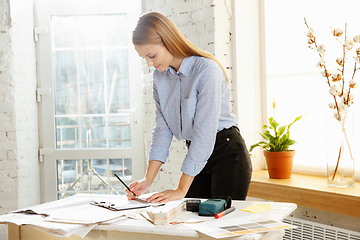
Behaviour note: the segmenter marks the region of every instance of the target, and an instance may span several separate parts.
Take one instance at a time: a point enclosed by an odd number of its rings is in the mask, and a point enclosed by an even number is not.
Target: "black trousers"
[[[234,126],[228,129],[225,129],[217,133],[216,140],[213,152],[202,171],[195,177],[186,196],[188,198],[203,198],[207,199],[214,198],[226,198],[227,196],[231,196],[233,200],[245,200],[251,180],[252,170],[252,165],[248,150],[238,128]],[[189,147],[191,143],[187,140],[187,146]]]

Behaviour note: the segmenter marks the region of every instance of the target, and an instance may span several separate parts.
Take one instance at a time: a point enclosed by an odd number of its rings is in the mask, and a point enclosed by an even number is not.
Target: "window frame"
[[[50,89],[50,91],[40,96],[39,109],[39,144],[40,148],[39,153],[41,161],[40,167],[41,181],[41,202],[45,202],[52,201],[57,199],[57,182],[56,165],[57,160],[90,159],[116,159],[133,158],[133,168],[137,171],[132,174],[133,179],[139,179],[144,175],[146,163],[144,147],[142,124],[142,109],[141,92],[137,86],[141,83],[141,71],[137,70],[141,67],[141,61],[132,45],[130,31],[128,36],[129,54],[129,82],[132,87],[130,87],[130,110],[132,129],[131,128],[132,148],[117,149],[113,148],[99,149],[80,149],[62,150],[56,148],[56,144],[55,131],[47,131],[45,127],[48,125],[55,128],[55,119],[54,102],[52,72],[53,68],[51,58],[50,19],[52,15],[84,15],[128,13],[128,30],[131,31],[141,13],[141,0],[136,0],[130,5],[124,0],[108,0],[104,1],[96,0],[73,1],[69,0],[35,0],[34,5],[35,25],[38,29],[40,33],[36,42],[37,74],[38,88],[43,90]],[[47,11],[45,14],[40,11]]]
[[[264,4],[264,0],[257,0],[251,1],[241,0],[239,1],[233,1],[234,8],[233,18],[235,49],[235,54],[234,58],[236,86],[234,90],[236,93],[237,108],[234,112],[238,117],[240,131],[248,147],[252,144],[261,140],[259,134],[256,134],[267,121],[266,84],[265,40],[265,36]],[[260,148],[255,148],[251,153],[253,168],[255,170],[264,169],[266,165],[264,156]]]

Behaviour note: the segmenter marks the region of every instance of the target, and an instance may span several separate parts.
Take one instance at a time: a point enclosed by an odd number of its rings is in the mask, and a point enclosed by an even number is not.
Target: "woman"
[[[137,26],[133,32],[132,41],[138,54],[146,60],[148,65],[156,68],[153,74],[153,95],[156,107],[156,125],[152,133],[152,141],[146,175],[142,180],[133,183],[129,186],[132,192],[126,190],[127,196],[130,200],[134,198],[133,192],[138,196],[150,188],[162,164],[166,161],[171,141],[174,135],[178,140],[185,139],[188,151],[181,168],[182,174],[177,188],[154,194],[146,200],[150,202],[167,202],[185,197],[198,198],[223,198],[230,196],[234,199],[245,200],[250,182],[252,168],[248,151],[237,127],[237,119],[230,111],[230,95],[228,79],[224,68],[214,56],[199,49],[187,40],[167,17],[157,12],[150,12],[140,17]]]

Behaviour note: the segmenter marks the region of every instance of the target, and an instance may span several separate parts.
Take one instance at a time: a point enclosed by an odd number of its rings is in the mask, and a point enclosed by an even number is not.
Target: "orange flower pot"
[[[295,150],[289,150],[291,151],[276,152],[264,151],[264,155],[266,159],[268,170],[269,176],[270,178],[283,179],[291,178],[292,169],[293,163],[293,158],[295,154]]]

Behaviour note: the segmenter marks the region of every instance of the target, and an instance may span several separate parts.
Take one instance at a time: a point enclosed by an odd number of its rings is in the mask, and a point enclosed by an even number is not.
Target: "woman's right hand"
[[[148,164],[147,171],[144,178],[138,181],[134,182],[129,185],[129,187],[131,191],[125,190],[127,197],[129,200],[134,199],[136,198],[132,192],[134,192],[136,196],[139,196],[148,190],[151,186],[162,164],[162,162],[157,160],[150,160]]]
[[[148,190],[151,186],[152,182],[148,180],[145,178],[144,178],[140,180],[132,183],[129,185],[130,191],[126,189],[125,191],[129,200],[135,199],[136,198],[133,193],[138,197],[139,196]]]

